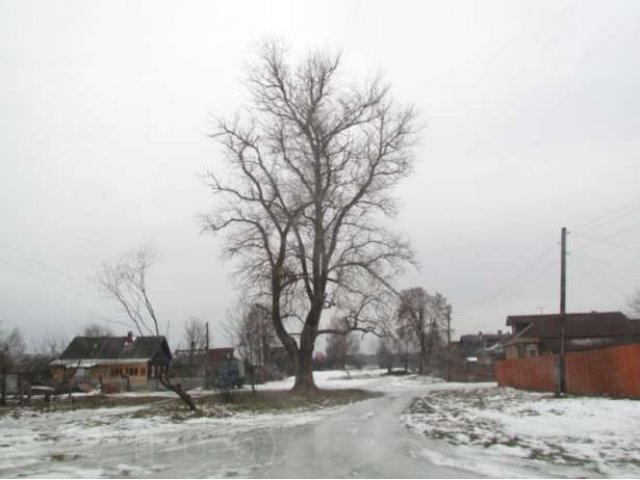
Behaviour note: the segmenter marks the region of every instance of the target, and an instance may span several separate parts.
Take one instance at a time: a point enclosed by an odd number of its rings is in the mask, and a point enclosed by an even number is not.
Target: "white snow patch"
[[[636,447],[640,442],[640,401],[586,397],[556,398],[548,394],[526,392],[510,389],[483,388],[465,391],[434,391],[415,400],[402,420],[411,429],[454,446],[454,458],[471,458],[479,465],[479,472],[496,476],[495,466],[517,462],[545,472],[553,466],[556,477],[561,470],[567,475],[594,476],[639,477],[640,473],[640,453]],[[439,457],[432,450],[423,452],[431,461],[443,465],[450,465],[449,456]]]

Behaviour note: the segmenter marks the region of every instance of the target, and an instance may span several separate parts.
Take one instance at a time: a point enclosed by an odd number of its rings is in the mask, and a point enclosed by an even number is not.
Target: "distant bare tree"
[[[88,337],[97,337],[112,336],[114,332],[107,326],[102,325],[97,323],[92,323],[82,328],[82,335]]]
[[[255,367],[264,367],[270,365],[270,353],[272,344],[277,340],[270,314],[270,310],[262,305],[256,303],[246,306],[242,306],[228,319],[227,330],[233,344],[237,346],[239,354],[243,359],[247,367],[253,392],[255,390]]]
[[[19,357],[25,351],[25,343],[21,332],[18,328],[14,328],[10,331],[6,331],[2,326],[2,322],[0,320],[0,370],[1,382],[0,389],[1,393],[0,398],[1,405],[6,405],[7,378],[14,367]]]
[[[69,338],[66,334],[61,332],[53,333],[48,332],[38,341],[33,343],[32,348],[39,358],[35,361],[44,366],[49,367],[49,363],[54,359],[59,358],[69,344]],[[79,359],[76,365],[64,368],[58,377],[51,377],[48,381],[57,393],[66,392],[71,398],[71,386],[73,378],[77,372],[83,360]],[[49,399],[49,393],[44,398]]]
[[[140,335],[161,336],[157,318],[148,294],[146,279],[149,269],[158,260],[152,246],[146,245],[129,252],[113,263],[103,263],[102,267],[97,276],[97,281],[102,290],[112,299],[116,301],[125,313],[129,322]]]
[[[109,297],[117,302],[125,313],[130,323],[141,335],[157,337],[159,346],[162,337],[160,333],[159,322],[149,296],[146,280],[149,269],[156,261],[156,254],[150,246],[143,246],[128,253],[114,263],[103,263],[102,267],[97,276],[97,280],[102,289]],[[166,375],[159,375],[159,381],[168,389],[173,391],[193,410],[197,409],[190,395],[178,384],[174,385]]]
[[[431,370],[433,363],[434,354],[445,341],[448,336],[449,323],[450,319],[449,313],[451,308],[445,297],[438,293],[430,295],[421,287],[401,291],[398,313],[399,324],[410,330],[410,336],[419,350],[418,363],[418,374],[424,374],[424,367],[425,361]]]
[[[637,289],[627,300],[627,309],[629,316],[635,318],[640,319],[640,289]]]
[[[349,357],[359,353],[359,339],[351,332],[345,331],[344,333],[335,333],[327,336],[326,355],[327,362],[330,368],[346,369],[347,364]],[[334,320],[332,326],[336,331],[340,332],[342,329],[338,321]]]
[[[63,333],[59,332],[54,334],[50,333],[46,333],[39,341],[33,343],[32,346],[33,350],[38,354],[46,357],[53,358],[59,357],[69,344],[69,337]]]
[[[391,373],[394,363],[394,356],[393,352],[389,346],[388,341],[383,335],[379,340],[378,348],[376,354],[379,367],[386,368],[388,373]]]
[[[405,372],[409,372],[411,354],[416,342],[415,334],[412,326],[406,317],[398,316],[396,325],[392,328],[388,328],[383,337],[386,341],[390,349],[395,353],[395,357],[399,359]]]
[[[186,321],[184,332],[184,340],[186,343],[188,349],[204,350],[207,346],[207,342],[206,323],[201,319],[197,317],[191,317]]]
[[[398,315],[399,324],[405,326],[411,332],[412,336],[420,350],[418,361],[418,374],[424,374],[424,361],[426,356],[427,334],[428,324],[426,316],[426,312],[428,300],[428,294],[422,287],[401,291]]]
[[[295,367],[295,390],[314,390],[312,359],[316,340],[320,334],[338,333],[333,328],[321,328],[323,313],[329,309],[333,317],[341,319],[341,331],[376,331],[378,327],[378,310],[383,291],[391,289],[390,282],[413,258],[408,244],[385,227],[384,219],[396,213],[390,191],[410,170],[410,148],[415,134],[414,114],[411,108],[399,108],[390,97],[389,89],[378,77],[362,86],[345,87],[337,77],[342,57],[319,52],[310,54],[297,64],[291,63],[284,48],[276,43],[265,43],[249,73],[248,84],[253,101],[244,120],[220,121],[215,135],[226,151],[231,173],[224,181],[211,171],[207,177],[212,192],[221,197],[217,211],[205,220],[206,227],[214,232],[228,231],[227,254],[240,259],[240,272],[246,287],[260,301],[268,302],[274,328]]]

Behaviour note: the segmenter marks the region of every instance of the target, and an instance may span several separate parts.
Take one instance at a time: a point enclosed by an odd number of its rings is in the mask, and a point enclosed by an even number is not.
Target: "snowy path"
[[[124,438],[118,443],[87,447],[77,445],[66,453],[80,455],[69,471],[63,463],[44,461],[20,472],[28,476],[81,475],[152,477],[327,477],[331,478],[390,477],[456,478],[475,477],[476,474],[456,469],[436,466],[417,454],[429,441],[405,429],[399,422],[399,416],[414,395],[400,394],[356,403],[319,419],[286,425],[259,424],[242,428],[207,424],[185,425],[165,434],[140,435]]]
[[[259,426],[242,431],[236,429],[216,432],[209,424],[200,431],[176,431],[172,436],[184,434],[191,442],[165,442],[160,439],[140,438],[134,443],[127,442],[84,457],[81,461],[89,471],[99,465],[103,475],[121,476],[129,472],[132,476],[151,477],[276,477],[294,478],[299,477],[360,478],[364,477],[429,478],[459,478],[476,477],[477,473],[436,466],[418,454],[429,441],[407,430],[399,421],[400,414],[415,395],[407,392],[359,402],[316,421],[298,425],[269,428]],[[99,460],[107,452],[106,458]]]
[[[476,477],[474,473],[451,468],[437,467],[418,455],[424,446],[425,441],[407,430],[399,421],[399,416],[413,396],[406,393],[365,401],[352,405],[338,415],[315,424],[279,432],[274,436],[276,448],[274,459],[266,469],[251,473],[262,477],[328,477],[357,478],[364,477],[377,478],[381,477],[402,478],[461,478]]]
[[[400,414],[415,397],[439,386],[396,378],[380,378],[377,374],[346,380],[341,372],[321,372],[317,383],[324,388],[365,388],[387,392],[385,396],[325,410],[279,414],[237,415],[228,419],[195,419],[183,422],[172,422],[164,418],[122,418],[123,408],[48,414],[13,420],[5,417],[3,427],[7,444],[0,448],[0,477],[248,477],[439,477],[476,477],[478,473],[434,465],[420,453],[434,443],[422,435],[409,431],[400,421]],[[288,388],[289,383],[271,384],[267,388]]]

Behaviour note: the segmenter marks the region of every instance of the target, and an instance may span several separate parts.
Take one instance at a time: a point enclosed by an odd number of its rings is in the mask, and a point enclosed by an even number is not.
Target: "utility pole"
[[[209,346],[210,342],[209,335],[209,324],[208,320],[205,324],[205,342],[206,340],[205,349],[205,380],[204,384],[205,388],[211,388],[210,375],[210,369]]]
[[[566,319],[566,233],[567,235],[566,227],[563,227],[561,233],[561,266],[560,299],[560,344],[559,367],[558,395],[564,395],[566,391],[565,351],[566,343],[565,327]]]
[[[451,317],[452,309],[450,305],[447,308],[447,379],[450,383],[451,379],[451,338]]]

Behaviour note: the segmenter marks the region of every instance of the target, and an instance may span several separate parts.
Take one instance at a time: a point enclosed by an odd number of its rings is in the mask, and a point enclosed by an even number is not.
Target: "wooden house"
[[[621,312],[590,312],[588,313],[574,313],[566,314],[565,321],[565,346],[566,352],[594,349],[640,342],[640,320],[630,319]],[[547,314],[545,315],[531,315],[509,316],[506,322],[512,329],[512,335],[506,340],[502,342],[506,359],[523,358],[556,354],[560,352],[560,314]]]
[[[162,375],[168,375],[172,355],[165,337],[145,336],[134,337],[130,331],[127,336],[105,336],[99,337],[79,336],[74,338],[59,358],[51,362],[53,381],[62,382],[72,377],[75,383],[105,384],[116,383],[122,388],[131,389],[148,389],[152,381]]]
[[[225,348],[191,349],[176,350],[172,366],[172,376],[179,377],[204,377],[214,372],[222,365],[235,359],[233,347],[223,347]]]

